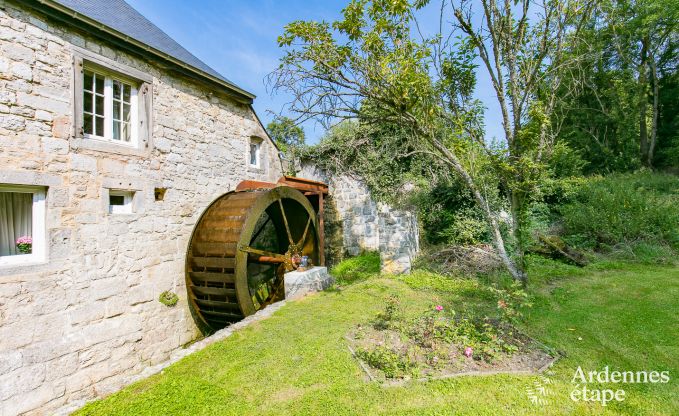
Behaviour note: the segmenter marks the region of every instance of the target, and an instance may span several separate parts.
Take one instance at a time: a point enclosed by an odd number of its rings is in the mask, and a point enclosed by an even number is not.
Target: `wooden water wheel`
[[[285,272],[295,270],[304,256],[308,256],[311,263],[317,265],[319,260],[318,226],[315,212],[307,199],[300,191],[284,186],[269,189],[227,193],[216,200],[207,208],[196,225],[189,244],[186,262],[186,281],[190,305],[197,320],[209,330],[216,330],[253,313],[267,305],[284,298],[283,276]]]

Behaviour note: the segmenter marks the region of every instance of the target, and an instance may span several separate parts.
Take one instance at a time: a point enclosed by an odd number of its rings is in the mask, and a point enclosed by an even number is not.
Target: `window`
[[[0,266],[36,262],[44,260],[45,254],[45,189],[40,187],[5,186],[0,184]]]
[[[261,142],[255,141],[254,142],[254,138],[250,143],[249,154],[249,164],[251,167],[260,168],[260,158]]]
[[[137,146],[138,134],[137,130],[138,120],[137,102],[138,96],[137,86],[131,82],[118,79],[111,75],[98,71],[85,68],[83,79],[83,97],[82,116],[83,124],[82,128],[85,138],[90,138],[110,141],[131,146]]]
[[[130,191],[119,191],[109,190],[109,213],[114,214],[130,214],[133,212],[132,205],[134,193]]]
[[[145,156],[152,150],[152,127],[153,77],[148,73],[73,45],[74,93],[73,106],[75,139],[70,144],[72,149],[86,149],[130,155]]]

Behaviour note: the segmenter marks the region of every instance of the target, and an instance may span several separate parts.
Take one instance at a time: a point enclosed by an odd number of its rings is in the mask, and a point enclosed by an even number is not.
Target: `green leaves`
[[[271,137],[283,152],[290,146],[298,147],[304,145],[305,141],[305,135],[304,131],[301,127],[296,125],[294,121],[288,117],[277,117],[267,125],[267,131]]]
[[[286,174],[295,176],[297,172],[297,167],[299,160],[299,156],[305,144],[305,134],[303,129],[295,124],[293,120],[287,117],[277,117],[267,125],[267,131],[278,147],[280,151],[284,152],[289,163],[289,167]]]

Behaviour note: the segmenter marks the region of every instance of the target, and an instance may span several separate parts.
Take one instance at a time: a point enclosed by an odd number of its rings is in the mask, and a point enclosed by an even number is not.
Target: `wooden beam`
[[[319,204],[318,212],[319,218],[319,237],[320,265],[325,267],[325,251],[324,238],[325,240],[324,233],[324,196],[322,192],[318,192]]]
[[[250,180],[246,180],[239,183],[236,188],[236,191],[241,191],[261,189],[271,189],[276,188],[277,184],[266,182]]]
[[[321,182],[311,180],[307,179],[294,177],[285,176],[280,178],[278,182],[279,184],[291,187],[301,191],[314,192],[316,193],[321,192],[325,194],[329,194],[328,185]]]

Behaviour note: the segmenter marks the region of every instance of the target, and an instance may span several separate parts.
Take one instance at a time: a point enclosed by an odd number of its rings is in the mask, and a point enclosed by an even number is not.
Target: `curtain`
[[[21,254],[16,247],[16,241],[19,237],[26,236],[32,236],[32,215],[33,193],[0,192],[0,256]]]

